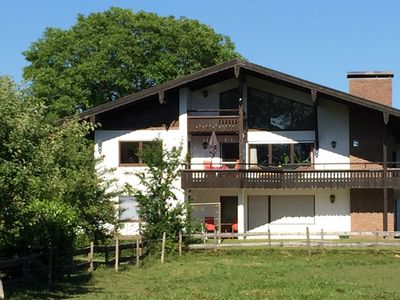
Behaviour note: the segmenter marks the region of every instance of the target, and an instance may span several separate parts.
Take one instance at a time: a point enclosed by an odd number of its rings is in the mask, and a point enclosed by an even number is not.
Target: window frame
[[[118,164],[120,167],[135,166],[146,166],[146,164],[144,163],[140,154],[143,149],[143,147],[146,143],[150,143],[153,141],[140,141],[126,140],[123,140],[119,141],[119,150],[118,152],[119,156],[118,160]],[[138,162],[136,163],[122,163],[121,160],[122,156],[121,150],[122,151],[121,145],[124,143],[138,143],[138,151],[137,149],[138,157]]]

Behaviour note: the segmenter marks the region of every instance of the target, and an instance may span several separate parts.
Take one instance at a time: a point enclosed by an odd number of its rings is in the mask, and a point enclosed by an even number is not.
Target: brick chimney
[[[348,72],[347,77],[349,80],[349,94],[360,97],[389,106],[392,106],[392,78],[394,77],[393,72],[387,71],[370,71],[366,72]]]

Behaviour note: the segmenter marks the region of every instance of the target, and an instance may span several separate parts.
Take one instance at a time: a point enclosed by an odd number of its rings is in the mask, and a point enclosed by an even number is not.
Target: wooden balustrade
[[[400,169],[388,170],[385,178],[383,170],[271,170],[258,170],[253,169],[231,170],[184,170],[182,174],[182,188],[276,188],[280,189],[299,188],[382,188],[386,185],[387,188],[394,188],[400,186]]]
[[[239,116],[188,116],[188,133],[210,132],[214,131],[219,132],[239,132]]]

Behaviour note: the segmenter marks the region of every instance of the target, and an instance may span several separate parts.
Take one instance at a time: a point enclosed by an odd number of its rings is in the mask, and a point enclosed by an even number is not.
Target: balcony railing
[[[374,169],[324,170],[306,169],[286,170],[283,168],[270,170],[266,169],[241,169],[237,170],[227,169],[197,170],[184,170],[182,176],[182,188],[250,188],[254,189],[269,188],[280,189],[303,188],[327,188],[331,189],[344,188],[384,188],[382,187],[393,188],[400,187],[400,169],[388,169],[386,172],[382,169]]]
[[[201,110],[191,110],[187,112],[189,113],[188,120],[188,132],[190,133],[213,132],[211,131],[222,132],[239,132],[239,117],[237,109],[220,109],[218,110],[204,109]]]

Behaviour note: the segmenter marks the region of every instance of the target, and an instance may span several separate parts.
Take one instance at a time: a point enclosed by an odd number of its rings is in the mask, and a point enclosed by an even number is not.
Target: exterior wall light
[[[333,194],[332,193],[329,197],[331,203],[333,204],[335,202],[336,198],[337,197]]]
[[[205,139],[204,138],[202,145],[204,150],[206,150],[208,146],[208,141]]]
[[[331,143],[332,148],[336,148],[337,144],[337,142],[333,140]]]
[[[208,90],[203,90],[202,93],[202,94],[205,99],[208,95]]]

